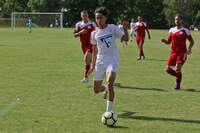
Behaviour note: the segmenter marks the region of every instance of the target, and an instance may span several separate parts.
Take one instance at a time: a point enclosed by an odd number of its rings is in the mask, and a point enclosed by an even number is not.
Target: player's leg
[[[91,52],[87,50],[87,51],[84,56],[85,66],[84,79],[82,81],[84,82],[88,82],[88,78],[87,74],[90,68],[92,57],[92,56]]]
[[[145,58],[143,50],[144,38],[141,38],[140,41],[140,51],[141,55],[143,58],[144,60]]]
[[[108,72],[107,77],[107,86],[108,90],[107,97],[107,106],[106,110],[107,112],[111,112],[112,110],[113,103],[114,99],[114,89],[113,85],[114,87],[114,83],[116,76],[116,72]]]
[[[130,34],[131,38],[130,40],[132,43],[133,39],[133,32],[131,28]]]
[[[82,51],[84,55],[85,69],[84,73],[84,77],[83,80],[80,81],[84,83],[89,81],[88,80],[86,69],[87,64],[86,63],[87,52],[87,48],[85,44],[81,44]]]
[[[102,85],[103,80],[99,80],[99,81],[94,80],[94,92],[96,93],[103,92],[106,88],[106,87]]]
[[[185,53],[180,53],[182,54],[178,54],[177,58],[176,67],[176,79],[175,88],[173,89],[178,90],[180,89],[180,88],[182,77],[182,72],[181,72],[183,65],[185,62],[187,58],[187,54]]]
[[[140,45],[140,38],[138,37],[136,37],[136,42],[138,46],[139,52],[139,58],[138,56],[137,60],[141,60]]]
[[[175,69],[174,71],[172,67],[176,65],[176,61],[177,55],[175,53],[171,53],[168,59],[167,66],[166,64],[166,69],[165,69],[167,73],[173,76],[176,76],[176,72]]]

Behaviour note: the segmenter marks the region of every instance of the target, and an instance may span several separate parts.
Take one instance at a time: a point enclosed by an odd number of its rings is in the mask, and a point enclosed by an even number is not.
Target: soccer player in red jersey
[[[187,56],[187,55],[191,54],[192,48],[192,47],[194,44],[194,42],[189,30],[187,28],[183,27],[183,18],[181,15],[177,14],[175,17],[175,22],[176,26],[170,29],[169,34],[169,36],[167,40],[165,39],[161,39],[161,43],[162,42],[168,45],[172,43],[170,57],[169,55],[168,61],[166,67],[166,72],[170,74],[171,75],[176,77],[175,87],[174,90],[180,90],[180,86],[182,78],[182,74],[181,71],[182,67],[186,60]],[[186,40],[187,38],[190,42],[188,49],[186,47]],[[174,66],[176,66],[176,71],[171,68]]]
[[[81,11],[81,15],[82,21],[77,22],[74,30],[74,37],[80,37],[82,52],[83,50],[85,65],[85,71],[83,80],[80,81],[83,82],[88,82],[88,78],[87,73],[89,71],[91,62],[92,54],[91,56],[92,50],[92,46],[90,42],[90,36],[92,31],[96,28],[96,24],[93,22],[89,20],[88,13],[86,10],[82,10],[84,11]]]
[[[148,38],[150,39],[150,34],[146,23],[142,21],[142,19],[143,21],[142,16],[138,16],[138,22],[135,23],[135,31],[137,32],[136,39],[137,44],[139,49],[139,55],[138,60],[142,60],[141,59],[142,56],[144,60],[145,58],[143,50],[143,46],[145,37],[145,30],[146,30],[148,34]]]

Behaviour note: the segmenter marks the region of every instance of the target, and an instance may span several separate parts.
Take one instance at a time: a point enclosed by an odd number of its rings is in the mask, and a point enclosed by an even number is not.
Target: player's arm
[[[129,39],[128,31],[129,23],[128,21],[124,21],[123,23],[124,35],[121,39],[121,41],[128,41]]]
[[[189,56],[192,52],[192,48],[194,44],[194,40],[193,39],[189,40],[190,42],[190,44],[188,48],[187,53]]]
[[[87,30],[85,29],[82,30],[77,32],[74,32],[74,37],[79,37],[80,35],[87,34]]]
[[[92,55],[92,65],[89,71],[88,70],[88,75],[89,77],[92,73],[94,69],[96,64],[96,60],[98,51],[97,45],[93,45],[92,50],[93,48]]]
[[[148,29],[147,27],[146,29],[148,36],[148,38],[151,39],[149,30]]]
[[[169,40],[163,38],[160,40],[163,44],[164,43],[168,45],[171,43],[171,40],[167,39]]]

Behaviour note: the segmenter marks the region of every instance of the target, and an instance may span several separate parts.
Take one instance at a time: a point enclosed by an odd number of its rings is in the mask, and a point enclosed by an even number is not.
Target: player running
[[[89,71],[91,62],[92,46],[90,42],[90,36],[92,31],[96,28],[96,24],[93,22],[89,20],[88,13],[86,10],[82,10],[84,11],[81,11],[81,15],[82,21],[77,22],[74,30],[74,37],[80,37],[81,45],[82,50],[84,54],[85,68],[84,76],[83,80],[80,81],[82,82],[88,82],[88,78],[87,73]]]
[[[143,21],[142,16],[138,16],[138,22],[136,22],[135,27],[135,31],[137,31],[136,39],[139,50],[139,56],[137,60],[141,60],[141,58],[142,56],[144,60],[145,58],[143,50],[143,46],[145,37],[145,30],[146,30],[148,34],[148,38],[150,39],[150,34],[146,23],[142,21],[142,19]]]
[[[118,26],[122,32],[124,32],[123,23],[124,20],[120,20],[120,24]],[[127,41],[122,41],[121,44],[124,48],[125,45],[128,45]],[[124,45],[124,43],[125,43],[125,44]]]
[[[130,40],[132,43],[133,39],[133,33],[136,38],[135,26],[135,22],[133,17],[131,20],[130,27],[131,31],[130,32],[131,38]]]
[[[108,18],[108,9],[104,7],[100,7],[95,10],[95,18],[98,25],[98,27],[91,34],[91,44],[93,45],[92,66],[88,72],[89,76],[92,72],[94,68],[95,69],[94,76],[93,81],[94,79],[94,92],[97,93],[107,90],[107,106],[106,110],[107,112],[111,112],[114,98],[114,87],[113,89],[114,82],[116,78],[117,66],[119,58],[118,57],[118,51],[116,45],[116,38],[122,39],[120,40],[123,41],[128,41],[128,34],[127,29],[129,25],[126,21],[123,24],[124,28],[124,32],[121,31],[116,25],[112,24],[107,24],[106,22]],[[106,75],[106,79],[107,85],[105,86],[102,85],[103,80]]]
[[[181,71],[182,67],[186,60],[187,56],[187,55],[191,54],[192,50],[192,46],[194,45],[194,42],[189,30],[187,28],[183,27],[183,19],[181,15],[177,14],[175,17],[175,22],[176,26],[170,29],[169,34],[168,40],[164,39],[161,39],[161,43],[162,42],[168,45],[172,43],[170,57],[169,55],[168,61],[166,67],[166,72],[171,75],[176,77],[175,87],[174,90],[180,90],[180,86],[182,78],[182,74]],[[188,49],[186,47],[186,40],[187,38],[190,42]],[[171,67],[176,66],[176,71]]]
[[[31,29],[32,27],[32,21],[30,17],[29,16],[28,23],[29,29],[29,33],[33,32],[32,31]]]

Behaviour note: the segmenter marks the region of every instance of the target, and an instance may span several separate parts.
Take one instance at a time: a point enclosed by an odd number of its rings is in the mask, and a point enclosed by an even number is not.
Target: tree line
[[[0,5],[1,13],[10,17],[12,11],[13,12],[64,12],[64,23],[68,23],[69,26],[74,26],[75,23],[80,20],[80,11],[84,10],[88,10],[91,19],[94,20],[94,10],[98,7],[102,6],[106,7],[110,10],[109,23],[115,23],[115,24],[119,23],[120,19],[124,19],[129,20],[133,17],[136,19],[138,15],[141,15],[151,28],[159,29],[163,29],[168,28],[174,24],[174,17],[176,13],[182,14],[184,19],[184,23],[187,28],[191,25],[198,26],[200,25],[200,0],[0,0]]]

